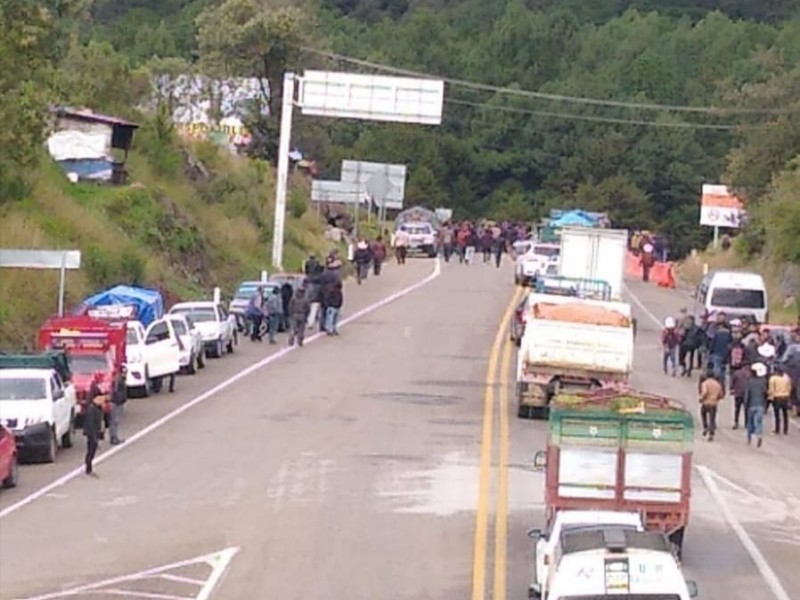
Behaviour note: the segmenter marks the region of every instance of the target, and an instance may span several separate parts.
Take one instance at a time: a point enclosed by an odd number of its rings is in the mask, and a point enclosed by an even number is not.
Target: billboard
[[[311,198],[312,202],[323,202],[347,204],[364,204],[367,200],[367,194],[362,186],[355,183],[325,180],[312,180]]]
[[[700,219],[700,224],[706,226],[729,228],[738,228],[742,226],[746,213],[743,201],[739,198],[724,185],[704,184],[702,188]]]
[[[376,205],[383,205],[389,209],[399,210],[403,208],[404,195],[406,176],[406,166],[362,161],[343,160],[341,171],[341,182],[358,184],[368,195],[372,196]]]
[[[304,115],[314,116],[437,125],[442,124],[444,81],[437,80],[310,70],[304,72],[300,84],[299,104]]]

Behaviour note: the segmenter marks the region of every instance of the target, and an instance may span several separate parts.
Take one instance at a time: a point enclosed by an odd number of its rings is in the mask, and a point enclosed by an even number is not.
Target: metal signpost
[[[81,252],[77,250],[36,250],[0,249],[0,268],[46,269],[51,270],[58,269],[60,273],[58,299],[58,315],[63,317],[64,307],[66,276],[66,270],[79,270],[81,263]]]
[[[284,80],[276,191],[272,260],[273,266],[282,271],[282,262],[289,167],[289,155],[294,105],[299,105],[303,115],[364,120],[439,125],[442,120],[444,85],[443,80],[420,79],[323,71],[306,71],[301,78],[291,72],[285,73]],[[355,206],[356,212],[364,196],[356,196]],[[338,194],[344,194],[347,188],[340,188]],[[297,101],[294,95],[299,87]]]

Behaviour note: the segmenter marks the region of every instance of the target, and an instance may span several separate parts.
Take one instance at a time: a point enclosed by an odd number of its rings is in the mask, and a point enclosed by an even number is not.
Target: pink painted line
[[[127,449],[133,444],[172,421],[183,413],[213,397],[230,386],[295,351],[297,347],[285,347],[260,361],[249,366],[158,419],[128,438],[123,445],[115,446],[98,455],[94,464],[100,464]],[[437,258],[432,273],[420,281],[388,296],[360,310],[341,321],[339,326],[345,326],[423,287],[438,277],[441,272],[441,263]],[[4,518],[48,494],[83,474],[83,466],[78,466],[64,475],[24,497],[0,511],[0,519]],[[315,342],[326,335],[320,332],[306,339],[306,344]]]

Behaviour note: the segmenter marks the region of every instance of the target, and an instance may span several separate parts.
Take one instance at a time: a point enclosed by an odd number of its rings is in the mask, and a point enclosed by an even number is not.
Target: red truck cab
[[[41,350],[64,349],[67,353],[79,406],[79,414],[83,411],[94,373],[100,370],[104,375],[99,387],[105,393],[110,393],[114,380],[125,362],[126,327],[124,322],[120,323],[103,321],[86,316],[72,316],[68,317],[54,317],[45,322],[39,330],[38,343]],[[105,407],[107,413],[110,409],[110,405]]]

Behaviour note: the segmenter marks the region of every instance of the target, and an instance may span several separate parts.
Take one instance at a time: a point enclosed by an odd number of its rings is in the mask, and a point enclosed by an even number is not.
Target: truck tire
[[[61,439],[61,446],[64,448],[71,448],[73,445],[73,440],[75,429],[75,417],[74,413],[71,413],[69,423],[67,430],[63,435]]]
[[[686,527],[682,527],[668,535],[668,538],[673,545],[676,555],[679,561],[683,560],[682,559],[682,552],[684,540],[685,528]]]
[[[16,454],[11,457],[11,461],[9,465],[9,470],[8,474],[6,478],[2,480],[2,487],[8,489],[16,487],[18,483],[19,479],[19,467],[17,458]]]
[[[57,441],[56,433],[54,429],[51,429],[51,433],[49,443],[45,450],[43,459],[45,463],[54,463],[55,461],[58,446]]]

